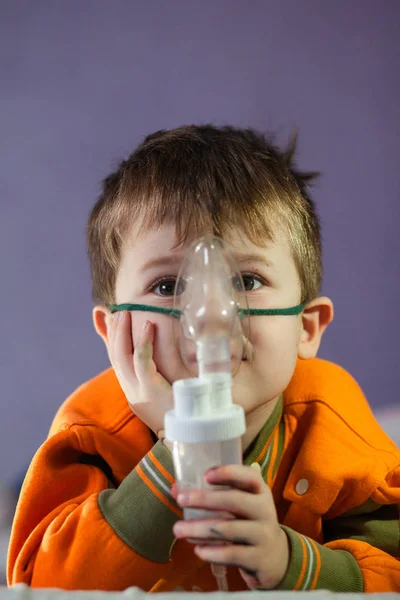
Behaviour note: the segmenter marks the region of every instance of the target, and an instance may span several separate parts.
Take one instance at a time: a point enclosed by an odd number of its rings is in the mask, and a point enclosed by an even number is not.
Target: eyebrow
[[[144,273],[144,272],[154,268],[160,267],[171,266],[179,265],[183,259],[183,255],[176,255],[172,256],[170,255],[154,258],[147,261],[139,270],[140,273]],[[267,267],[272,267],[274,266],[272,262],[267,260],[263,257],[257,254],[238,254],[233,256],[238,264],[243,264],[256,263],[261,264]]]
[[[147,261],[139,270],[140,273],[144,273],[146,271],[150,269],[165,266],[178,265],[183,261],[183,256],[175,255],[173,256],[166,256],[154,258]]]
[[[258,263],[263,265],[267,267],[272,267],[275,265],[270,261],[268,260],[264,257],[258,254],[240,254],[238,255],[234,255],[236,262],[240,264],[241,263]]]

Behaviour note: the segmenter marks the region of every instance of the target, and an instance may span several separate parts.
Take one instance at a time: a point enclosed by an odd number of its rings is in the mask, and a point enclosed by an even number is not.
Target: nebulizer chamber
[[[243,409],[232,402],[232,377],[240,366],[244,351],[244,339],[239,307],[245,302],[245,293],[240,273],[226,244],[219,238],[208,236],[196,242],[186,254],[176,286],[175,307],[179,310],[180,318],[178,332],[181,355],[193,377],[176,381],[173,385],[174,408],[165,415],[165,437],[173,443],[173,460],[178,490],[208,488],[204,475],[209,468],[222,465],[238,464],[242,462],[241,436],[245,433],[245,418]],[[223,514],[200,509],[184,508],[184,519],[205,518]]]

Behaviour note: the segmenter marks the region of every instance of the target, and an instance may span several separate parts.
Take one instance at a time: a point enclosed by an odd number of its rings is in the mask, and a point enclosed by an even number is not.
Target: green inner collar
[[[159,313],[168,315],[175,318],[179,318],[181,315],[181,311],[173,308],[166,308],[141,304],[126,304],[110,305],[109,307],[112,314],[122,311],[138,311]],[[305,307],[305,304],[300,304],[291,308],[271,309],[240,309],[239,313],[241,318],[248,316],[273,316],[282,315],[284,316],[297,315],[301,313]]]

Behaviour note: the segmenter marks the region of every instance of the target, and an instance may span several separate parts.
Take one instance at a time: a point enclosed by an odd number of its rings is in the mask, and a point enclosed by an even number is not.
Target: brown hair
[[[318,295],[322,278],[320,226],[313,202],[308,193],[308,185],[317,174],[300,172],[294,167],[293,158],[297,141],[295,136],[286,150],[281,150],[267,137],[253,130],[206,125],[202,126],[185,126],[169,131],[159,131],[145,138],[142,144],[104,180],[102,192],[91,212],[87,228],[87,248],[91,268],[93,301],[107,305],[115,303],[115,282],[124,240],[135,220],[141,224],[141,232],[168,222],[176,223],[178,245],[191,233],[200,234],[210,230],[222,237],[228,228],[239,227],[253,243],[262,246],[266,240],[272,240],[278,226],[287,233],[301,284],[302,303],[309,301]]]

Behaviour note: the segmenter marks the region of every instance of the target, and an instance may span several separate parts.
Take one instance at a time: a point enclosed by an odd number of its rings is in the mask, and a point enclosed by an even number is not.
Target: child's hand
[[[243,578],[250,588],[273,589],[281,582],[287,570],[289,559],[289,543],[285,532],[280,528],[271,491],[262,479],[260,473],[251,467],[240,465],[230,465],[209,470],[205,475],[207,483],[230,486],[231,489],[215,490],[211,489],[191,490],[181,494],[177,493],[176,486],[173,493],[182,507],[192,507],[223,511],[231,514],[236,519],[207,519],[177,522],[174,526],[174,533],[177,538],[191,538],[196,540],[195,553],[202,559],[211,563],[238,567]],[[216,545],[216,541],[220,541],[221,545]]]
[[[122,389],[133,412],[161,439],[163,436],[165,412],[173,407],[172,387],[168,382],[158,371],[153,358],[154,324],[149,321],[145,322],[138,344],[134,347],[132,335],[131,314],[125,311],[115,314],[111,330],[109,351],[110,359]]]

